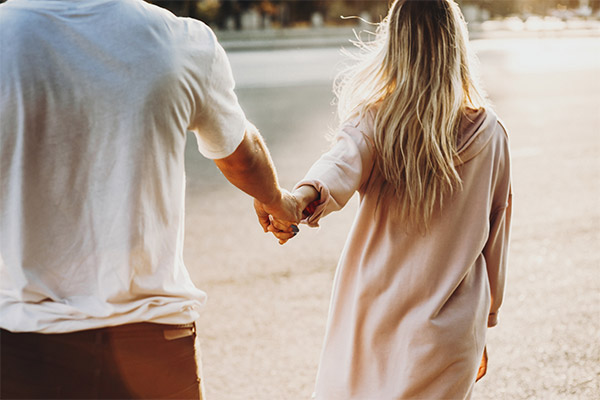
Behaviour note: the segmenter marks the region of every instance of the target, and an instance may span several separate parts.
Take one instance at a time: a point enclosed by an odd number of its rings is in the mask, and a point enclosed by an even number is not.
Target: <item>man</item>
[[[0,266],[1,398],[202,398],[199,364],[195,356],[195,322],[206,295],[194,286],[182,261],[185,181],[184,154],[186,130],[194,130],[201,154],[212,159],[234,185],[256,198],[262,212],[287,220],[297,220],[298,209],[289,194],[279,188],[271,160],[259,133],[246,120],[233,91],[234,84],[228,60],[210,28],[198,21],[180,18],[140,0],[10,0],[0,6]]]

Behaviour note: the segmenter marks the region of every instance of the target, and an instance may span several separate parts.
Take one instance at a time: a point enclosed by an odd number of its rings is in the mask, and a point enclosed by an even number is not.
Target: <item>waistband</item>
[[[12,333],[8,331],[2,330],[2,334],[23,335],[42,335],[48,337],[80,338],[105,336],[116,338],[155,337],[153,338],[161,337],[167,340],[173,340],[193,336],[196,332],[195,323],[175,325],[161,324],[145,322],[120,325],[98,328],[73,332],[45,334],[32,332],[22,333]]]
[[[111,336],[125,336],[146,335],[150,335],[161,334],[167,340],[173,340],[191,336],[196,333],[195,324],[193,323],[174,325],[161,324],[142,322],[108,327],[96,329],[96,330],[107,334]]]

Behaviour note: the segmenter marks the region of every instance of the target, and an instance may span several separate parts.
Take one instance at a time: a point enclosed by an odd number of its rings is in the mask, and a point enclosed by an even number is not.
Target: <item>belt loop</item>
[[[195,325],[190,325],[192,326],[178,328],[178,327],[164,329],[163,334],[164,338],[169,341],[187,337],[191,336],[195,334]]]

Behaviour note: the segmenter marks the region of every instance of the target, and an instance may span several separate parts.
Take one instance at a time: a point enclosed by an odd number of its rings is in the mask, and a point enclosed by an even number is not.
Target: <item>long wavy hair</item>
[[[436,208],[441,206],[445,197],[462,184],[455,165],[459,125],[466,108],[478,109],[486,104],[485,98],[478,86],[471,70],[466,24],[456,3],[451,0],[429,0],[425,1],[395,0],[386,17],[377,27],[374,40],[365,43],[359,38],[355,43],[361,50],[357,54],[351,55],[356,61],[339,75],[335,89],[338,100],[338,116],[342,122],[357,117],[366,117],[367,113],[374,112],[374,145],[377,156],[377,166],[385,180],[379,197],[391,191],[397,199],[397,209],[406,221],[427,227]]]

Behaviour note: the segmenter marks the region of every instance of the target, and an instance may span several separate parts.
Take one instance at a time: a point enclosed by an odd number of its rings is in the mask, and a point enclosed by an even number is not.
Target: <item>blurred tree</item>
[[[511,15],[518,13],[521,5],[520,4],[529,0],[504,0],[500,1],[484,0],[459,0],[458,3],[460,6],[471,5],[477,6],[485,10],[489,11],[492,17],[503,17]]]
[[[550,10],[560,8],[577,9],[581,4],[581,0],[503,0],[499,1],[489,0],[458,0],[459,5],[476,5],[489,11],[492,17],[504,17],[512,15],[534,14],[543,15],[547,15]],[[594,10],[593,2],[597,9],[600,8],[600,0],[589,0],[590,6]]]
[[[296,24],[300,22],[306,22],[310,21],[313,12],[318,10],[320,1],[310,0],[290,0],[288,1],[280,1],[280,3],[285,3],[289,6],[290,20],[291,24]]]
[[[195,17],[203,21],[210,23],[216,21],[219,15],[221,5],[219,0],[201,0],[199,1],[195,1]]]
[[[350,24],[355,24],[357,20],[344,20],[339,17],[364,16],[364,12],[369,15],[370,22],[380,22],[386,15],[390,4],[390,0],[331,0],[326,2],[325,13],[327,20],[337,24],[346,22]]]
[[[241,29],[241,20],[242,6],[239,1],[233,0],[225,0],[220,2],[220,6],[217,14],[215,18],[217,25],[220,29],[224,29],[228,28],[227,22],[230,17],[233,22],[233,28],[237,30]],[[209,23],[212,21],[206,20],[204,21]]]
[[[145,0],[148,2],[159,6],[165,8],[169,10],[175,14],[181,16],[195,16],[195,5],[196,1],[192,0]]]
[[[243,13],[252,8],[257,10],[263,18],[283,27],[309,23],[314,12],[320,12],[326,24],[356,24],[356,20],[342,20],[339,16],[360,16],[365,12],[369,13],[372,22],[378,22],[386,15],[389,5],[394,0],[145,0],[170,10],[178,15],[198,18],[210,24],[215,24],[221,29],[227,28],[228,20],[231,27],[241,30],[241,18]],[[546,15],[551,9],[562,8],[576,9],[582,4],[581,0],[456,0],[461,6],[474,5],[488,11],[492,18],[514,15],[522,15],[533,14]],[[600,0],[588,0],[587,2],[594,12],[600,11]]]

